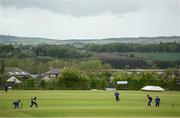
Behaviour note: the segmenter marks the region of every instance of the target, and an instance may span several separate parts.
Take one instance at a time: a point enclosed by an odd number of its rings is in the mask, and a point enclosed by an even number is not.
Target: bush
[[[67,68],[69,69],[65,69],[62,73],[59,79],[58,80],[58,87],[61,89],[88,89],[89,87],[89,81],[87,77],[82,73],[78,70],[73,68]]]

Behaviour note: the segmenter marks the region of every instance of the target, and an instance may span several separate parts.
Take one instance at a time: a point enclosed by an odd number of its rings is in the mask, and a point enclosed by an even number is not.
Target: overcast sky
[[[0,34],[20,36],[37,37],[51,38],[58,39],[92,39],[96,38],[100,39],[104,38],[117,37],[128,37],[151,36],[149,37],[158,36],[180,36],[180,0],[0,0]]]

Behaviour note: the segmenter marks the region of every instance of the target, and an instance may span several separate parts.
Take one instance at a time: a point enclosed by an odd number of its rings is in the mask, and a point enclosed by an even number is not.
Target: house
[[[6,68],[5,69],[5,76],[8,78],[13,76],[17,78],[26,79],[27,79],[32,76],[31,75],[31,74],[21,69],[14,67],[8,67]]]
[[[58,78],[58,76],[59,76],[61,71],[59,70],[61,69],[55,68],[53,69],[52,69],[44,73],[44,75],[46,75],[50,78]]]
[[[11,83],[18,84],[22,82],[13,76],[11,77],[8,79],[7,78],[7,83]]]
[[[21,83],[21,81],[16,78],[17,77],[12,76],[6,80],[7,85],[10,87],[12,87],[16,85]]]
[[[45,76],[40,79],[43,80],[47,82],[51,80],[52,79],[47,76]]]

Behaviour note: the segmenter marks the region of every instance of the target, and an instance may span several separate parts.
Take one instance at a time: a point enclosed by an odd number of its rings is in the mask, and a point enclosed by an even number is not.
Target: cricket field
[[[119,103],[116,103],[114,97],[114,91],[109,91],[99,90],[95,91],[87,90],[10,90],[6,93],[1,90],[0,93],[0,117],[44,117],[77,118],[119,118],[117,117],[124,118],[175,118],[180,117],[180,91],[176,91],[154,92],[135,91],[123,90],[119,91],[121,99]],[[154,99],[158,95],[161,99],[161,103],[159,108],[155,108],[154,101],[152,107],[146,107],[147,101],[147,94],[151,95]],[[30,101],[32,96],[37,96],[37,101],[40,108],[30,108]],[[13,101],[18,100],[16,99],[20,99],[22,103],[22,108],[14,109],[13,105]]]

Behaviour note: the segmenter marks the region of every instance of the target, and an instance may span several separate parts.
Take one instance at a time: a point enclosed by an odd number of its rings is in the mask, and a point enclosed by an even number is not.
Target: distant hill
[[[44,38],[24,37],[10,36],[4,35],[0,35],[0,43],[5,44],[28,44],[35,45],[44,43],[45,44],[55,44],[59,45],[64,44],[68,44],[76,46],[83,46],[90,43],[99,44],[116,43],[133,43],[148,44],[152,43],[169,42],[175,42],[180,43],[180,36],[175,36],[163,37],[143,37],[125,38],[115,38],[97,39],[78,39],[62,40],[52,39]]]
[[[0,43],[7,44],[33,44],[31,45],[45,43],[52,44],[56,44],[60,42],[59,40],[49,39],[45,38],[41,38],[27,37],[22,37],[12,36],[0,35]]]

